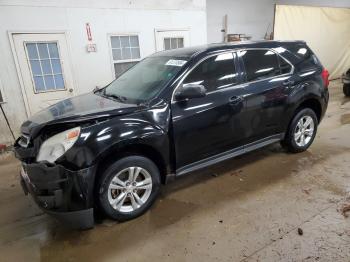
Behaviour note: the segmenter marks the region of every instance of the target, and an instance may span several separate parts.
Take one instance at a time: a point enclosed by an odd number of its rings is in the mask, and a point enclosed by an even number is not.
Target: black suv
[[[305,43],[301,41],[286,42],[272,41],[215,44],[160,52],[144,59],[104,88],[60,102],[34,115],[22,125],[20,138],[15,143],[16,157],[22,161],[21,182],[26,193],[30,193],[42,209],[74,226],[85,228],[92,227],[94,223],[94,210],[100,210],[115,220],[124,221],[135,218],[148,210],[157,197],[161,185],[177,177],[279,141],[290,152],[300,152],[306,150],[314,140],[318,125],[325,113],[329,99],[328,86],[328,73]]]
[[[350,69],[348,69],[347,72],[342,75],[343,91],[344,95],[346,96],[350,96]]]

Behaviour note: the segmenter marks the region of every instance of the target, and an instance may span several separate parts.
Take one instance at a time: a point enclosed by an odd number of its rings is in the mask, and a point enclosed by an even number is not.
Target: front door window
[[[207,59],[201,63],[188,75],[184,81],[184,84],[198,84],[202,85],[206,88],[207,92],[210,92],[237,84],[238,82],[238,74],[235,67],[234,61],[234,57],[235,53],[226,53],[213,56]]]

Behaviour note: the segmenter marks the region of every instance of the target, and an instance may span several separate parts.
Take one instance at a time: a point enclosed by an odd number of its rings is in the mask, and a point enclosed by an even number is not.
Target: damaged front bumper
[[[71,227],[82,229],[92,228],[94,226],[93,205],[93,188],[95,172],[95,166],[77,171],[72,171],[60,165],[45,163],[33,163],[29,164],[23,163],[21,171],[21,184],[26,195],[30,193],[39,207],[49,214],[64,222]]]

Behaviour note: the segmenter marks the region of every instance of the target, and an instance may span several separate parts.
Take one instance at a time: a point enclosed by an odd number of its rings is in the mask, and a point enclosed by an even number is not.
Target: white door
[[[74,90],[72,76],[69,60],[66,39],[64,34],[13,34],[14,44],[20,71],[20,76],[23,81],[23,94],[29,116],[61,100],[73,96]]]
[[[187,30],[168,30],[160,31],[162,30],[157,30],[155,31],[156,43],[156,47],[157,51],[167,50],[179,48],[186,47],[190,45],[189,40],[189,31]]]

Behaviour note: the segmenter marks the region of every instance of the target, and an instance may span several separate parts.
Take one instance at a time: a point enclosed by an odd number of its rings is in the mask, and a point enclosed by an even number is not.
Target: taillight
[[[323,69],[321,74],[322,76],[323,81],[326,88],[328,88],[329,84],[329,74],[328,70],[324,69]]]

